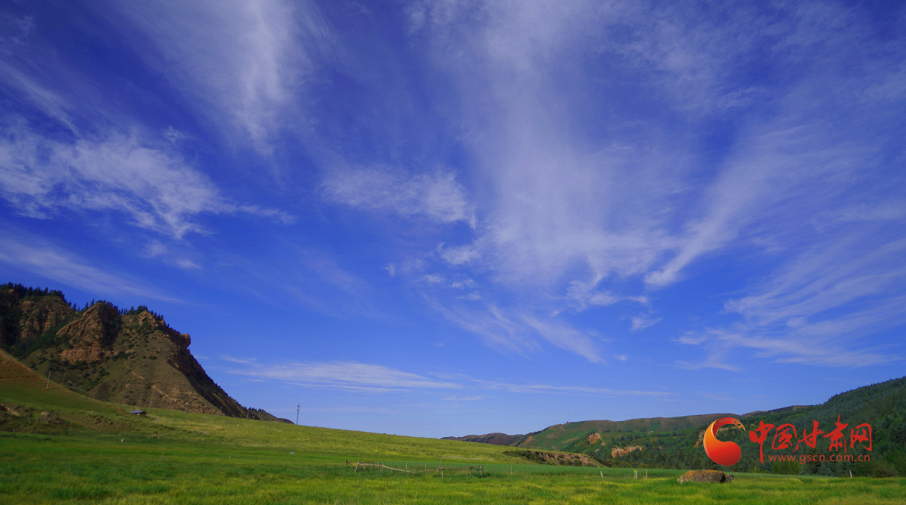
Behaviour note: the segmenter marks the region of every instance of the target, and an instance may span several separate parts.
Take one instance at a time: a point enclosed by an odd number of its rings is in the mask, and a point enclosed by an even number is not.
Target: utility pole
[[[297,416],[296,425],[300,424],[299,423],[299,420],[300,404],[297,404]]]

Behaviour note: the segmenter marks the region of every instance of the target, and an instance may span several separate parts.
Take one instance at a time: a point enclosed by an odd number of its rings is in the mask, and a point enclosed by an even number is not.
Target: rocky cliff
[[[97,302],[79,311],[70,305],[59,291],[38,290],[10,284],[0,286],[0,347],[36,372],[75,391],[96,399],[145,408],[152,407],[183,410],[202,413],[222,413],[229,416],[269,420],[277,419],[266,412],[241,406],[211,379],[189,350],[190,336],[173,329],[158,315],[144,307],[123,311],[106,302]]]

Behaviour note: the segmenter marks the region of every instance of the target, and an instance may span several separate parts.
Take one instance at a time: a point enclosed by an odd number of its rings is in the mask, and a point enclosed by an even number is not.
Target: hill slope
[[[199,413],[222,413],[228,416],[272,420],[277,419],[266,412],[241,406],[210,378],[188,349],[191,340],[189,335],[177,331],[167,325],[162,316],[155,314],[145,307],[121,311],[110,303],[101,301],[79,310],[69,304],[59,291],[38,290],[8,283],[0,288],[0,348],[8,352],[34,371],[90,398],[143,407],[153,406]]]
[[[848,425],[844,433],[849,440],[850,430],[863,423],[869,423],[872,429],[872,451],[862,451],[872,456],[870,468],[860,468],[858,474],[906,475],[906,376],[836,395],[823,404],[814,406],[794,406],[740,415],[730,414],[712,414],[671,418],[653,418],[622,421],[584,421],[555,425],[527,435],[508,435],[500,433],[446,438],[456,440],[589,454],[611,466],[642,466],[684,468],[718,468],[706,456],[701,446],[704,429],[717,418],[729,416],[742,420],[749,432],[727,432],[722,434],[723,439],[736,441],[742,449],[743,455],[738,467],[748,470],[758,466],[762,472],[773,469],[769,458],[763,460],[759,447],[749,439],[749,434],[763,422],[776,426],[792,424],[797,435],[804,435],[803,430],[812,430],[814,421],[818,422],[822,434],[832,431],[838,421]],[[802,466],[803,472],[838,475],[851,468],[849,463],[821,461]],[[803,445],[797,456],[804,455],[807,448],[811,453],[828,456],[830,440],[822,436],[814,449]],[[771,445],[775,432],[771,432],[762,452],[766,455],[791,453],[772,450]],[[847,448],[851,454],[859,449],[857,445]]]
[[[562,450],[565,446],[575,449],[575,445],[583,445],[583,439],[590,445],[603,438],[612,438],[608,434],[621,433],[674,431],[679,429],[696,428],[708,424],[721,417],[731,416],[734,414],[707,414],[669,418],[645,418],[620,421],[600,420],[582,421],[549,426],[543,430],[523,435],[509,435],[501,433],[482,435],[470,435],[462,437],[444,437],[444,439],[455,440],[551,450]]]

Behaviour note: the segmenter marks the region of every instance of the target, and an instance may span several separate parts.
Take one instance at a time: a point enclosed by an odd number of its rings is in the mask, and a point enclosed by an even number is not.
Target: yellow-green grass
[[[678,484],[676,478],[683,472],[672,470],[640,470],[636,480],[632,469],[538,466],[508,452],[510,447],[317,428],[153,409],[147,417],[129,416],[125,406],[87,400],[60,389],[45,389],[33,379],[22,382],[0,381],[0,402],[23,417],[17,428],[45,433],[0,432],[0,504],[78,503],[83,504],[280,504],[541,504],[584,503],[899,504],[906,503],[906,479],[790,477],[739,474],[732,484]],[[380,461],[391,467],[446,467],[443,479],[436,471],[414,475],[373,469],[355,471],[345,461]],[[482,465],[484,476],[471,475],[463,468]]]
[[[0,503],[201,504],[309,503],[330,504],[448,504],[661,503],[900,504],[906,501],[905,479],[874,479],[808,478],[740,475],[732,484],[677,484],[678,471],[649,471],[649,478],[632,479],[632,472],[625,469],[599,469],[516,464],[497,463],[484,463],[485,477],[447,471],[443,479],[436,473],[413,475],[375,470],[353,472],[353,467],[346,467],[343,457],[322,452],[322,441],[297,444],[314,449],[289,452],[280,444],[254,447],[218,442],[195,442],[141,438],[120,442],[109,437],[71,436],[0,433]],[[396,449],[398,453],[421,452],[439,441],[428,440],[421,447],[416,444]],[[438,461],[417,462],[408,459],[409,467],[421,464],[438,465]],[[448,468],[470,463],[444,461]],[[394,467],[406,462],[393,460]]]

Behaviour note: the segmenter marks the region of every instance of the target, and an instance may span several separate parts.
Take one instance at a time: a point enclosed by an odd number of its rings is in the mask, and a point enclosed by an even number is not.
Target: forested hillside
[[[672,418],[637,419],[625,421],[586,421],[557,425],[526,435],[467,436],[456,439],[522,447],[590,454],[607,466],[619,466],[703,469],[719,467],[707,457],[701,444],[704,431],[715,419],[726,416],[738,418],[745,424],[746,432],[728,426],[720,430],[720,439],[735,441],[742,449],[742,460],[732,467],[741,471],[842,475],[852,470],[854,474],[880,476],[906,475],[906,377],[860,388],[836,395],[823,404],[814,406],[798,406],[742,415],[718,414]],[[785,428],[789,434],[795,433],[788,448],[781,449],[781,436],[775,440],[779,426],[792,423],[793,429]],[[838,419],[843,426],[839,431],[845,446],[829,450]],[[792,455],[810,460],[803,463],[772,461],[781,455]],[[870,426],[870,451],[865,448],[869,441],[850,440],[865,431],[864,423]],[[819,431],[814,448],[807,445],[804,435],[813,433],[815,420]],[[843,454],[854,455],[853,461],[830,461],[831,455]],[[753,432],[756,439],[764,432],[766,436],[762,447],[751,439]],[[870,461],[856,461],[859,455],[870,455]],[[774,425],[769,431],[761,430],[767,425]]]

